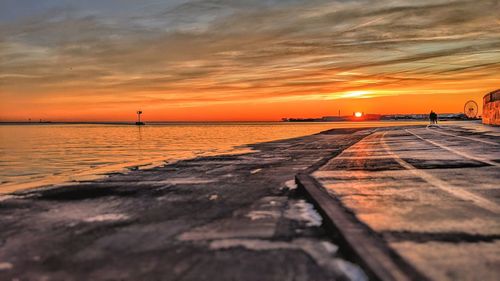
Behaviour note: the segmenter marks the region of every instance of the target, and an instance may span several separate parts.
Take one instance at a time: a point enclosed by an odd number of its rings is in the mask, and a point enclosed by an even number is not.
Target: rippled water
[[[325,123],[277,123],[249,123],[157,124],[140,127],[128,125],[77,125],[73,124],[63,125],[48,124],[20,125],[0,125],[0,194],[20,189],[77,180],[90,179],[100,175],[114,171],[120,171],[128,167],[147,165],[156,165],[181,159],[204,155],[212,155],[226,153],[237,153],[249,150],[241,145],[307,135],[334,128],[379,126],[384,125],[398,125],[398,122],[383,122],[349,123],[345,122]]]

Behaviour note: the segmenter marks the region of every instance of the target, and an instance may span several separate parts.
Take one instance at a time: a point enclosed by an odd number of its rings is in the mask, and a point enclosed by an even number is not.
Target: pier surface
[[[60,187],[24,192],[0,198],[0,280],[281,280],[364,280],[364,274],[358,267],[342,258],[332,240],[321,228],[321,218],[305,200],[293,194],[295,174],[325,158],[330,158],[369,134],[370,130],[337,130],[326,133],[253,145],[257,152],[244,154],[197,158],[147,170],[139,170],[124,174],[116,174],[102,180],[70,184]]]
[[[426,277],[433,280],[500,280],[500,128],[488,128],[480,125],[469,129],[452,126],[382,130],[373,133],[332,159],[312,174],[329,196],[339,199],[344,206],[354,213],[357,218],[382,238],[383,242]]]
[[[251,145],[257,150],[253,153],[197,158],[146,170],[111,175],[104,179],[18,193],[0,197],[0,280],[364,280],[381,276],[376,273],[392,266],[379,262],[385,258],[394,263],[397,280],[424,278],[435,280],[498,280],[500,276],[500,172],[500,132],[477,124],[470,127],[446,125],[440,128],[408,127],[370,129],[334,130],[310,136]],[[373,240],[383,255],[359,256],[358,248]],[[297,190],[293,178],[301,173],[317,183]],[[336,233],[326,226],[327,221],[341,228],[345,217],[355,226]],[[325,210],[332,201],[340,208],[334,221]],[[358,226],[363,230],[350,238],[341,236],[356,230]],[[359,244],[351,239],[360,236]],[[311,203],[316,205],[322,218]]]

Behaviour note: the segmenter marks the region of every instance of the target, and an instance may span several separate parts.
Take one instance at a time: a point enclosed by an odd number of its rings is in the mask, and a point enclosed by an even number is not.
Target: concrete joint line
[[[500,208],[497,204],[482,197],[467,191],[451,185],[428,173],[422,170],[418,169],[409,163],[405,161],[392,151],[385,141],[385,137],[386,133],[384,133],[380,139],[382,146],[386,149],[387,153],[393,156],[396,162],[397,162],[403,167],[430,184],[456,197],[465,201],[473,202],[477,206],[484,209],[496,214],[500,214]],[[411,132],[408,133],[412,134]]]
[[[464,139],[480,142],[487,144],[493,145],[497,146],[500,145],[499,143],[497,143],[489,141],[476,138],[461,136],[450,133],[444,132],[427,127],[426,129],[430,131],[445,135],[451,136]]]
[[[431,140],[427,139],[424,138],[409,130],[404,130],[407,132],[420,139],[433,145],[441,148],[468,159],[484,163],[485,164],[493,166],[500,167],[500,164],[485,158],[473,156],[468,154],[449,147]]]

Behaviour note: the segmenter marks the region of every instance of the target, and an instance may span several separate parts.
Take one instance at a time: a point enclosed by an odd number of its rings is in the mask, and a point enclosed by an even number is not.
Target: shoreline
[[[242,156],[246,154],[259,152],[257,146],[268,142],[259,142],[246,144],[233,147],[232,150],[237,149],[242,152],[227,151],[227,153],[218,152],[212,155],[205,155],[188,158],[182,158],[171,160],[164,158],[159,158],[155,160],[147,160],[135,163],[131,162],[127,163],[111,165],[113,168],[109,169],[111,166],[105,166],[98,168],[91,168],[79,171],[77,175],[78,179],[73,179],[61,176],[61,180],[56,180],[44,179],[37,181],[15,184],[7,184],[1,187],[7,187],[8,191],[3,191],[0,189],[0,197],[16,194],[22,194],[25,192],[58,188],[101,180],[105,180],[107,177],[115,175],[124,175],[133,172],[163,167],[169,165],[174,165],[180,161],[195,161],[199,158],[230,156]],[[278,139],[269,142],[285,141],[319,134],[334,130],[345,130],[343,129],[331,129],[308,135],[291,138]],[[344,128],[348,130],[353,129],[359,130],[370,129],[370,127],[365,128]],[[99,171],[107,171],[103,173],[95,173],[96,170]]]
[[[5,241],[0,249],[0,260],[11,265],[9,270],[1,272],[8,278],[31,278],[35,276],[50,276],[70,280],[104,279],[120,270],[119,279],[158,279],[173,280],[185,274],[174,269],[179,266],[201,270],[205,276],[220,277],[220,271],[208,265],[214,262],[226,270],[225,276],[240,276],[239,280],[262,280],[263,276],[282,276],[283,271],[298,270],[311,280],[325,280],[335,278],[365,279],[363,271],[344,257],[318,223],[317,214],[313,207],[294,191],[294,177],[298,172],[310,167],[325,157],[332,157],[376,129],[356,129],[335,129],[307,136],[248,145],[256,151],[243,154],[199,157],[145,170],[132,171],[126,174],[113,174],[104,179],[43,189],[32,189],[8,195],[1,203],[4,215],[0,217],[0,224],[5,231],[0,231],[0,241]],[[235,257],[262,269],[257,271],[234,264]],[[145,272],[138,270],[152,259],[158,264]],[[54,276],[47,266],[49,260],[58,270]],[[15,246],[21,241],[28,251]]]
[[[0,186],[0,196],[26,191],[38,189],[55,188],[60,188],[70,185],[78,185],[76,184],[101,180],[113,175],[121,174],[123,175],[131,172],[151,169],[168,165],[175,164],[176,162],[193,159],[200,157],[234,155],[244,154],[253,152],[253,149],[243,153],[243,147],[242,152],[236,153],[229,151],[226,153],[217,152],[217,154],[204,156],[198,156],[190,158],[179,158],[171,160],[163,157],[157,159],[123,163],[99,167],[89,168],[85,170],[81,170],[72,177],[67,176],[51,177],[56,179],[45,178],[40,180],[21,183],[7,183]]]
[[[14,182],[2,183],[0,186],[0,196],[27,190],[42,188],[62,187],[75,184],[104,179],[111,175],[118,174],[126,174],[137,170],[141,170],[158,167],[175,163],[179,161],[188,160],[194,160],[199,157],[231,155],[236,155],[256,152],[258,150],[255,147],[262,143],[262,142],[244,144],[232,147],[225,152],[216,152],[215,154],[207,153],[199,156],[182,158],[171,159],[164,157],[133,162],[117,163],[105,166],[93,167],[76,171],[70,175],[49,175],[37,180],[18,183]],[[377,128],[375,127],[362,127],[358,128],[355,127],[351,128],[336,128],[318,132],[313,135],[333,130],[355,129],[357,130],[362,129]],[[88,124],[92,123],[60,123],[69,125]],[[284,138],[270,141],[283,141],[288,140],[291,138]],[[95,123],[102,125],[117,125],[110,123]],[[292,139],[310,136],[310,135],[301,136],[292,138]],[[47,125],[43,124],[33,123],[33,125]],[[57,125],[57,123],[52,123],[52,125]],[[278,123],[287,123],[285,122],[275,122]]]
[[[258,150],[255,147],[264,142],[258,142],[256,143],[249,143],[232,147],[227,153],[219,152],[212,154],[184,158],[170,159],[164,157],[134,162],[118,163],[106,166],[88,168],[80,170],[70,175],[47,176],[38,180],[19,183],[10,182],[0,185],[0,196],[35,189],[55,188],[62,187],[104,179],[111,175],[120,174],[126,174],[138,170],[143,170],[173,164],[179,161],[190,160],[194,160],[200,157],[213,156],[236,155],[256,152]],[[51,125],[59,125],[63,124],[72,125],[123,125],[123,123],[80,123],[76,122],[70,123],[57,123],[55,122]],[[336,128],[330,129],[313,134],[314,135],[334,130],[349,130],[354,129],[359,130],[375,128],[384,128],[382,127],[356,127]],[[278,139],[270,141],[284,141],[297,138],[306,137],[311,135],[298,136],[300,137]],[[47,125],[43,123],[40,124],[32,122],[33,125]],[[276,123],[288,123],[293,124],[293,122],[283,122],[277,121]],[[391,123],[394,120],[388,120],[383,122]],[[408,122],[414,122],[411,120],[405,120]],[[27,123],[23,125],[31,125],[31,123]],[[233,150],[241,150],[241,152],[235,151]],[[314,124],[319,122],[310,122]],[[136,125],[131,122],[130,125]],[[348,122],[351,123],[359,123],[357,122]],[[412,124],[417,126],[420,124]],[[265,124],[267,121],[263,121]]]

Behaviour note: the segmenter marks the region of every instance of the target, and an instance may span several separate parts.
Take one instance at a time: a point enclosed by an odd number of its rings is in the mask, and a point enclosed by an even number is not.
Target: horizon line
[[[350,117],[353,115],[326,115],[319,117],[283,117],[279,119],[257,120],[154,120],[148,121],[144,120],[144,122],[151,123],[197,123],[220,122],[220,123],[227,122],[281,122],[285,119],[315,119],[325,117]],[[122,124],[135,123],[137,120],[118,120],[114,121],[108,120],[86,121],[68,120],[70,121],[53,120],[49,120],[39,119],[39,121],[35,120],[0,120],[0,123],[23,123],[32,124],[63,123],[67,123],[106,124]],[[393,113],[389,114],[369,113],[363,113],[363,115],[375,115],[386,116],[401,115],[405,116],[414,115],[425,115],[429,113]],[[438,113],[438,115],[463,114],[463,112],[446,112],[444,113]]]

